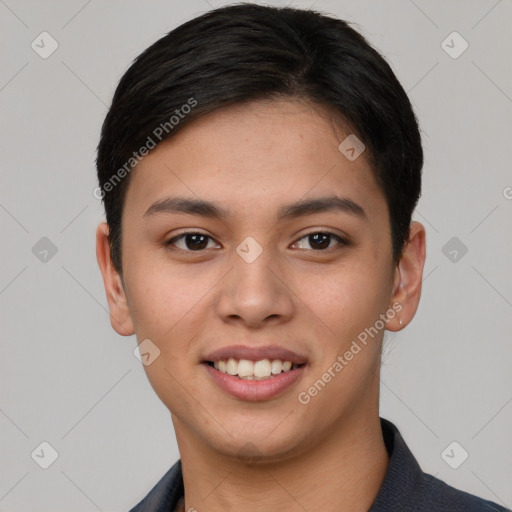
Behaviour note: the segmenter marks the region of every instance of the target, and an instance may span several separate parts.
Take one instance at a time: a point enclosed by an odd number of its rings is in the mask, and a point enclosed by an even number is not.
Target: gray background
[[[94,161],[100,128],[118,81],[131,62],[148,45],[181,23],[224,2],[212,0],[166,1],[46,1],[0,0],[0,32],[1,44],[0,93],[2,155],[0,201],[2,244],[0,272],[1,350],[0,365],[1,511],[126,511],[142,498],[179,456],[168,411],[151,389],[140,362],[134,357],[135,337],[123,338],[111,329],[102,279],[95,258],[95,228],[103,218],[102,204],[92,194],[96,184]],[[414,321],[403,332],[388,335],[383,364],[381,415],[396,423],[424,470],[459,488],[512,507],[512,345],[509,340],[512,326],[512,177],[510,160],[512,96],[511,47],[512,4],[510,0],[450,1],[316,1],[314,7],[356,23],[373,44],[385,54],[410,96],[422,126],[425,153],[424,191],[414,218],[426,225],[428,247],[422,300]],[[59,43],[56,51],[44,60],[30,46],[46,30]],[[456,30],[470,46],[457,59],[450,56],[440,44]],[[449,455],[451,464],[460,463],[463,446],[470,458],[453,470],[440,455],[453,440],[460,444]],[[48,470],[35,463],[49,462],[50,450],[39,445],[46,440],[59,454]],[[452,53],[463,48],[461,39],[448,40]],[[294,1],[292,5],[310,7],[312,2]],[[49,246],[46,236],[58,251],[43,253]]]

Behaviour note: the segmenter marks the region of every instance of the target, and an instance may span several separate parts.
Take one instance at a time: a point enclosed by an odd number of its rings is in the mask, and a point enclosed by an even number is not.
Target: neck
[[[264,510],[286,510],[291,512],[309,510],[321,510],[327,512],[367,512],[375,499],[383,482],[389,459],[383,439],[378,412],[371,417],[344,419],[343,425],[337,425],[319,441],[301,453],[276,462],[252,464],[243,464],[237,459],[206,448],[199,441],[180,435],[183,426],[173,417],[181,457],[185,492],[185,510],[206,510],[213,512],[240,510],[247,512],[260,512]]]

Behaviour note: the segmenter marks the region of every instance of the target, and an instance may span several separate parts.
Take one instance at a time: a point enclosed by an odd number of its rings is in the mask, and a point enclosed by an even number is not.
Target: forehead
[[[332,113],[318,105],[296,100],[268,100],[235,105],[217,110],[195,120],[175,135],[161,143],[133,169],[125,202],[141,216],[155,200],[178,194],[205,200],[214,199],[233,211],[247,210],[254,206],[289,203],[286,199],[298,199],[336,193],[366,204],[365,211],[381,210],[385,203],[384,197],[374,178],[373,172],[364,152],[352,162],[340,151],[339,146],[351,133]]]

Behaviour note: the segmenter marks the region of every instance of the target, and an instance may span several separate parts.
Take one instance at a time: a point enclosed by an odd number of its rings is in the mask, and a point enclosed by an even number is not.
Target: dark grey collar
[[[504,512],[508,512],[505,508],[449,486],[440,480],[423,472],[395,425],[386,419],[380,418],[384,441],[390,458],[385,477],[376,499],[368,512]],[[178,501],[184,494],[181,462],[179,459],[139,504],[129,512],[173,512]]]

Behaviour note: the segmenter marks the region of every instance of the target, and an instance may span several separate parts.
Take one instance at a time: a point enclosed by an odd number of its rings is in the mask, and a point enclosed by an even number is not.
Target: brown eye
[[[179,235],[173,238],[166,242],[165,246],[172,246],[174,245],[180,249],[186,251],[200,251],[204,249],[208,248],[209,241],[213,241],[212,238],[202,233],[196,232],[187,232]],[[183,240],[183,242],[181,246],[176,243]]]
[[[336,248],[336,245],[331,245],[332,241],[337,241],[339,246],[349,245],[346,241],[334,233],[321,231],[323,232],[316,232],[308,234],[302,237],[296,244],[302,243],[301,240],[306,240],[310,247],[298,247],[300,248],[314,250],[316,251]]]

